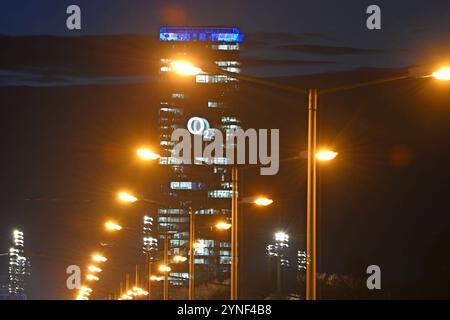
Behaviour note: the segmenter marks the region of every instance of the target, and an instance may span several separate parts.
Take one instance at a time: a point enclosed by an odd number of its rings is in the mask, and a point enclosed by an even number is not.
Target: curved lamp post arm
[[[373,86],[386,83],[402,80],[413,78],[408,74],[407,75],[403,75],[391,77],[380,79],[363,82],[352,84],[321,90],[319,90],[319,94],[326,94],[339,92],[351,90],[359,88]]]

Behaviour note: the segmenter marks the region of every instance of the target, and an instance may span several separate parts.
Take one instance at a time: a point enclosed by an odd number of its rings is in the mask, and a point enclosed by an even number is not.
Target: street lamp
[[[155,275],[151,275],[150,277],[150,281],[159,281],[164,280],[159,277]]]
[[[132,300],[133,298],[133,297],[127,294],[122,294],[121,298],[123,299],[121,300]]]
[[[273,202],[273,200],[265,197],[258,197],[252,202],[256,205],[261,206],[268,206],[272,204]]]
[[[218,229],[223,230],[227,230],[231,228],[233,226],[229,223],[225,222],[220,222],[215,225],[215,227]]]
[[[93,265],[89,265],[91,266],[88,266],[88,270],[91,272],[99,273],[102,272],[102,269],[97,267]]]
[[[185,76],[193,76],[202,73],[202,70],[194,65],[188,61],[182,60],[175,60],[177,61],[173,61],[170,63],[172,70],[178,74]]]
[[[432,77],[433,77],[439,80],[446,81],[450,81],[450,67],[444,67],[437,71],[433,73],[432,72]]]
[[[96,254],[92,255],[92,257],[93,261],[100,262],[106,262],[108,259],[105,257],[99,254]]]
[[[85,286],[82,286],[80,289],[77,297],[76,300],[89,300],[89,296],[91,295],[92,289]]]
[[[91,274],[87,274],[89,275],[86,275],[86,279],[90,281],[98,281],[99,279],[99,277]]]
[[[158,271],[165,272],[169,272],[171,271],[171,267],[167,266],[169,265],[161,264],[163,265],[160,265],[158,269],[160,270]]]
[[[123,229],[123,227],[122,226],[117,224],[117,223],[110,221],[109,221],[105,223],[105,228],[109,231],[119,231]]]
[[[181,263],[187,261],[188,258],[184,256],[180,255],[176,255],[172,258],[173,260],[173,261],[177,263]]]
[[[160,155],[151,150],[151,149],[143,147],[136,150],[136,153],[139,159],[147,161],[150,160],[156,160],[160,158]]]
[[[86,286],[81,286],[80,291],[81,292],[87,292],[91,293],[93,290],[90,288]]]
[[[338,153],[334,151],[326,149],[322,149],[318,151],[315,156],[317,160],[324,161],[330,161],[337,157]]]
[[[138,198],[129,193],[125,192],[122,192],[118,193],[118,198],[120,201],[129,203],[129,202],[133,203],[137,201],[138,199]]]

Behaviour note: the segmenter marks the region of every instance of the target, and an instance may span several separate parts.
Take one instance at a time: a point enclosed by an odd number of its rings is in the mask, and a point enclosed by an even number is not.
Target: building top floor
[[[185,42],[189,41],[200,42],[242,42],[244,37],[238,28],[234,27],[160,27],[159,37],[160,41]]]

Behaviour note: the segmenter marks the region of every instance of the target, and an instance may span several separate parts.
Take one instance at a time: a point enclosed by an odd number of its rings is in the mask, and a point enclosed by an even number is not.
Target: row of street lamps
[[[224,221],[220,221],[215,224],[215,228],[221,230],[227,230],[231,229],[231,268],[230,291],[230,297],[233,301],[238,299],[238,270],[239,240],[237,224],[239,219],[238,210],[238,203],[251,203],[258,206],[268,206],[272,204],[273,200],[264,196],[247,198],[238,202],[238,167],[233,165],[232,190],[232,212],[231,223]],[[195,239],[196,230],[195,225],[195,216],[194,211],[190,207],[189,214],[190,218],[189,263],[189,300],[195,299],[195,267],[194,265],[195,251],[205,246]],[[164,263],[159,266],[158,270],[164,274],[164,299],[168,299],[168,275],[171,270],[168,257],[168,238],[166,235],[164,249]],[[126,203],[133,203],[140,200],[153,204],[165,205],[153,200],[150,200],[143,197],[138,197],[132,194],[125,192],[121,192],[117,194],[119,200]],[[136,151],[137,156],[142,160],[157,160],[160,156],[149,148],[141,148]],[[326,149],[321,149],[316,154],[316,158],[320,161],[329,161],[334,159],[339,153]],[[187,258],[177,254],[171,261],[178,263],[187,261]],[[122,226],[116,225],[110,225],[109,230],[114,231],[120,230]],[[151,274],[148,279],[156,279]]]
[[[196,239],[195,212],[191,207],[189,213],[190,226],[189,253],[189,259],[182,255],[175,255],[172,259],[172,263],[180,263],[189,262],[189,300],[195,299],[195,252],[206,247],[204,243]],[[163,263],[159,265],[158,269],[164,276],[164,283],[163,296],[166,301],[168,298],[169,280],[168,276],[172,269],[170,265],[168,254],[169,244],[169,238],[166,234],[164,237],[164,258]],[[168,206],[167,204],[137,196],[128,192],[122,191],[117,194],[118,200],[125,203],[134,203],[138,201],[142,201],[153,204]],[[140,148],[135,151],[138,158],[145,161],[153,160],[157,160],[161,157],[149,148]],[[263,196],[257,197],[247,198],[246,201],[241,201],[241,203],[252,203],[258,206],[267,206],[272,204],[273,200]],[[125,227],[109,219],[104,225],[105,229],[112,232],[120,231]],[[233,218],[230,223],[224,219],[219,221],[213,226],[218,230],[226,230],[233,229]],[[161,279],[155,275],[151,274],[149,265],[149,272],[147,281],[159,281]],[[236,237],[235,242],[232,241],[232,247],[237,247],[237,243],[238,239]],[[149,292],[148,298],[150,298],[151,293],[149,288]],[[236,260],[232,255],[231,261]],[[232,292],[236,288],[232,288]]]

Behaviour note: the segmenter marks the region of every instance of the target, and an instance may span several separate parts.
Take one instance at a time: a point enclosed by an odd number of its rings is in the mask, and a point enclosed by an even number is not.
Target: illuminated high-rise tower
[[[13,230],[13,245],[10,249],[9,254],[9,292],[14,298],[22,300],[27,298],[26,293],[26,286],[27,280],[30,274],[30,263],[29,258],[25,257],[24,250],[24,236],[23,232],[18,230]]]
[[[195,239],[203,243],[206,247],[197,250],[195,259],[196,281],[200,282],[216,279],[224,279],[229,276],[230,264],[230,247],[229,234],[214,231],[211,226],[219,220],[229,219],[231,212],[231,166],[226,157],[215,157],[211,159],[199,158],[192,159],[195,164],[189,165],[180,163],[179,159],[171,157],[171,151],[176,142],[171,141],[171,133],[178,128],[190,129],[192,137],[205,134],[207,129],[219,129],[225,137],[226,130],[240,128],[240,121],[234,113],[233,106],[239,82],[236,78],[203,69],[204,65],[214,66],[230,72],[240,73],[239,51],[243,36],[237,28],[214,27],[162,27],[159,34],[160,46],[160,103],[159,108],[160,132],[159,141],[163,151],[160,162],[167,178],[161,185],[161,198],[169,206],[158,208],[158,228],[162,238],[167,233],[170,238],[170,255],[179,254],[188,255],[189,239],[189,207],[196,215],[196,230]],[[194,64],[198,64],[204,71],[200,74],[189,76],[181,76],[172,70],[171,63],[176,60],[187,60]],[[188,280],[187,265],[180,264],[172,269],[170,277],[172,284],[186,285]]]

